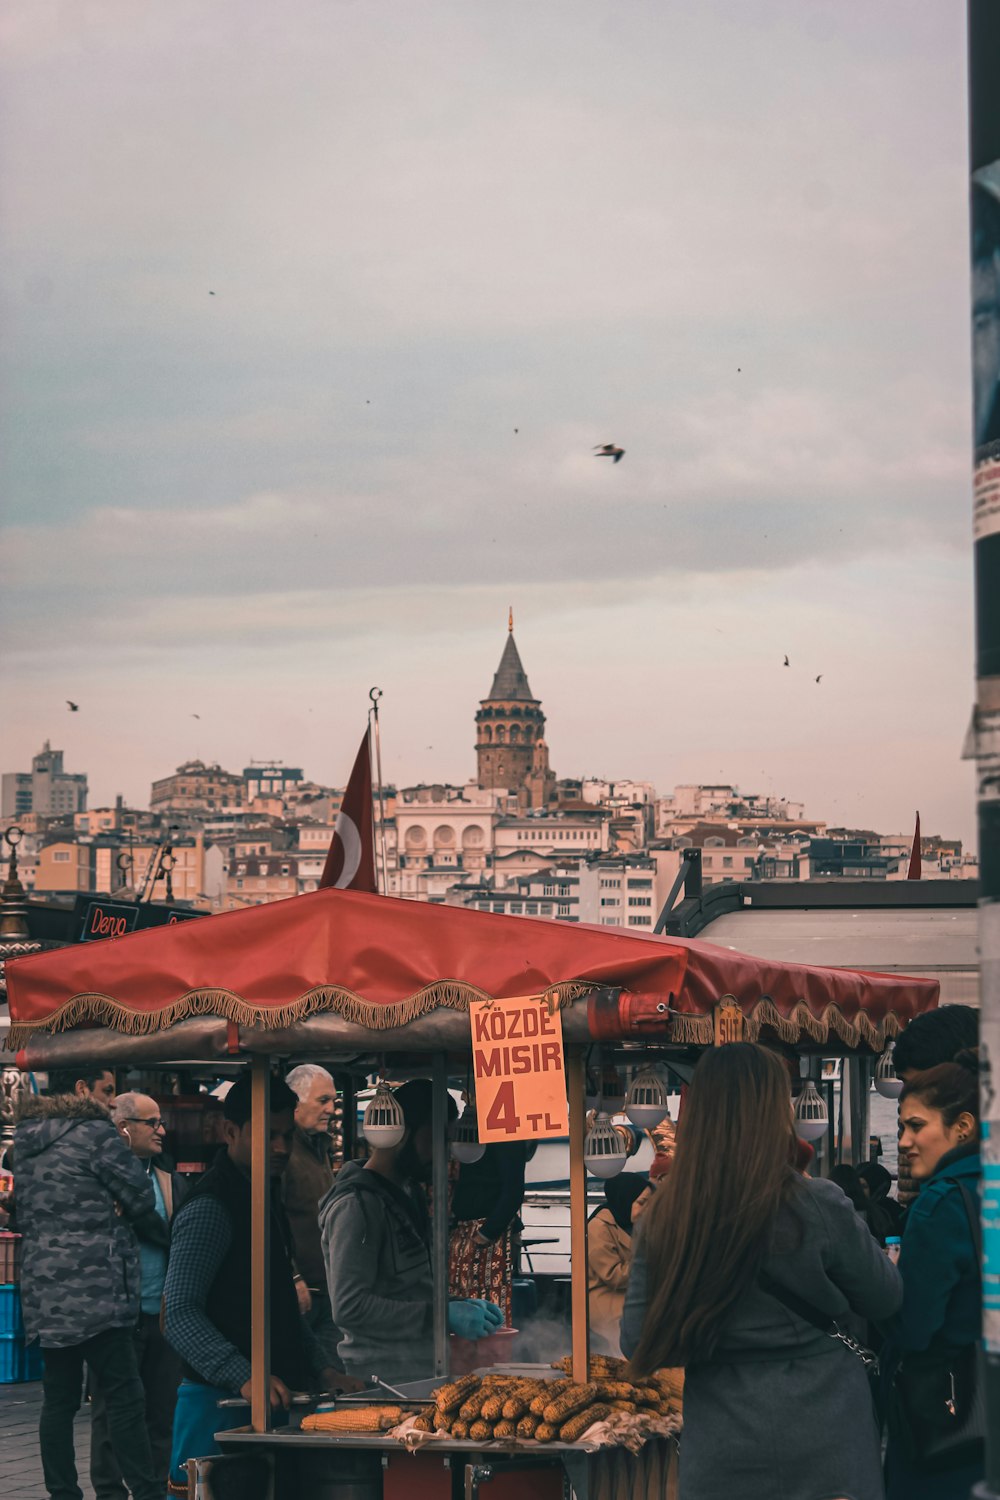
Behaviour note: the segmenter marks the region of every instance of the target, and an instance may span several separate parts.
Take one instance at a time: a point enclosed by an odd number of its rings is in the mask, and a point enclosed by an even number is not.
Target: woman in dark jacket
[[[694,1073],[678,1132],[674,1166],[640,1221],[621,1329],[621,1343],[638,1376],[664,1366],[685,1366],[684,1426],[680,1459],[680,1500],[819,1500],[824,1497],[883,1500],[880,1443],[868,1378],[862,1359],[788,1302],[814,1309],[816,1321],[843,1319],[852,1311],[868,1319],[890,1317],[903,1300],[901,1279],[839,1187],[796,1173],[788,1073],[779,1058],[758,1045],[735,1043],[707,1052]]]
[[[979,1212],[978,1190],[981,1176],[977,1055],[974,1050],[959,1053],[955,1060],[911,1077],[899,1098],[901,1148],[908,1153],[911,1173],[921,1190],[907,1216],[899,1263],[904,1288],[903,1307],[886,1327],[889,1341],[889,1374],[910,1352],[972,1347],[981,1337],[981,1286],[978,1255],[968,1214]],[[891,1418],[887,1455],[887,1500],[949,1500],[967,1496],[984,1472],[981,1443],[953,1456],[950,1467],[940,1472],[934,1462],[918,1458],[910,1449],[906,1431],[894,1430]]]
[[[592,1348],[597,1352],[620,1356],[619,1330],[630,1269],[633,1227],[652,1193],[649,1178],[643,1173],[625,1172],[604,1182],[605,1202],[590,1215],[588,1222],[588,1301]]]

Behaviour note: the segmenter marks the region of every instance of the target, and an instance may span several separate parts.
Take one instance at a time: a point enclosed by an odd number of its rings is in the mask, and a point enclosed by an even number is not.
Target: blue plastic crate
[[[0,1285],[0,1337],[23,1336],[24,1330],[19,1286],[14,1284]]]
[[[30,1380],[38,1380],[41,1376],[42,1352],[37,1345],[27,1349],[23,1337],[11,1335],[0,1336],[0,1384],[18,1383]]]

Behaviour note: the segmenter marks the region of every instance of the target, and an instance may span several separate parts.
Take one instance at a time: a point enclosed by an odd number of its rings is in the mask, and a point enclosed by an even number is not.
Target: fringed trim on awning
[[[745,1016],[746,1040],[757,1041],[763,1029],[772,1032],[782,1041],[793,1046],[805,1041],[820,1045],[829,1041],[832,1033],[846,1048],[865,1047],[880,1053],[902,1031],[905,1023],[891,1011],[879,1025],[863,1010],[858,1012],[854,1021],[849,1021],[835,1004],[829,1005],[818,1018],[800,1001],[787,1018],[780,1012],[769,997],[762,997]],[[714,1039],[714,1019],[712,1015],[673,1014],[671,1019],[670,1040],[681,1045],[712,1046]]]
[[[36,1032],[56,1033],[95,1022],[126,1035],[147,1035],[164,1030],[176,1023],[196,1015],[214,1015],[242,1026],[277,1031],[323,1011],[334,1011],[349,1021],[374,1031],[389,1031],[439,1008],[468,1012],[471,1002],[496,999],[474,986],[455,980],[442,980],[429,985],[402,1001],[386,1003],[368,1001],[343,987],[318,985],[292,1002],[279,1006],[259,1006],[246,1001],[233,992],[220,989],[194,989],[170,1003],[152,1011],[138,1011],[105,994],[95,992],[76,995],[52,1015],[38,1022],[12,1022],[7,1045],[12,1052],[25,1047]],[[599,986],[581,981],[564,981],[540,992],[554,1009],[567,1007]]]

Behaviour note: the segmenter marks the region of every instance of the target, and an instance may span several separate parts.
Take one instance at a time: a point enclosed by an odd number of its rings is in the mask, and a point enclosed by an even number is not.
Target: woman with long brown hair
[[[835,1324],[853,1312],[871,1320],[889,1317],[902,1302],[901,1279],[841,1190],[829,1181],[801,1177],[793,1168],[795,1146],[788,1074],[781,1060],[761,1046],[741,1043],[709,1051],[694,1072],[678,1131],[674,1166],[641,1220],[622,1323],[621,1344],[638,1374],[666,1366],[686,1367],[684,1428],[680,1464],[680,1500],[821,1500],[831,1496],[883,1500],[879,1436],[867,1372],[861,1358],[836,1336]]]

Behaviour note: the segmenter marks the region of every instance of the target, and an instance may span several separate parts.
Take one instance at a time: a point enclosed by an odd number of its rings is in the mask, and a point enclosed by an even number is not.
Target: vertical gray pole
[[[987,1432],[985,1480],[973,1490],[977,1500],[1000,1500],[1000,1095],[991,1068],[1000,1065],[1000,4],[995,0],[968,0],[970,181],[973,329],[973,398],[976,675],[975,744],[980,865],[979,945],[981,957],[982,1158],[983,1274],[983,1334]]]
[[[448,1312],[448,1226],[449,1214],[448,1191],[448,1163],[447,1060],[444,1053],[437,1052],[433,1055],[432,1076],[432,1123],[433,1145],[432,1176],[433,1192],[432,1248],[434,1291],[433,1321],[436,1377],[446,1377],[449,1371]]]

